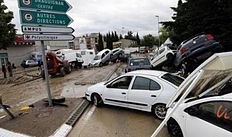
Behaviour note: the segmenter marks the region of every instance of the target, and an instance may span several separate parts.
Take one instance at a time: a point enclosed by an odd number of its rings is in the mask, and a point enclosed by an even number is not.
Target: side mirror
[[[200,113],[199,109],[196,107],[191,107],[189,108],[188,108],[184,111],[187,113],[192,116],[198,116]]]

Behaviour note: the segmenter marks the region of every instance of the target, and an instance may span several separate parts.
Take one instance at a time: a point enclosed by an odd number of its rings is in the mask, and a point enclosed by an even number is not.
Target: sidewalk
[[[20,111],[15,114],[16,118],[11,120],[8,116],[1,119],[0,120],[0,128],[3,128],[7,130],[27,135],[31,136],[42,137],[46,137],[50,136],[64,123],[69,124],[67,123],[71,123],[70,127],[72,123],[73,125],[78,117],[72,118],[74,117],[70,117],[70,114],[75,113],[80,116],[86,108],[88,106],[88,102],[85,100],[81,98],[77,99],[70,98],[65,101],[64,105],[54,105],[54,107],[48,107],[46,103],[42,101],[37,102],[33,104],[35,106],[34,107],[26,111]],[[84,101],[85,105],[82,105]],[[0,136],[2,136],[2,133],[0,133]],[[74,119],[75,121],[71,121]]]

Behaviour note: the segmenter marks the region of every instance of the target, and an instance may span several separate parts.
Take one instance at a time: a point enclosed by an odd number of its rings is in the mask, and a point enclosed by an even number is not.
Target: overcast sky
[[[157,19],[154,15],[159,15],[160,21],[164,21],[171,20],[171,16],[173,15],[173,11],[169,7],[177,7],[177,0],[66,0],[74,7],[67,13],[74,21],[70,26],[75,29],[74,35],[79,36],[84,34],[91,33],[100,32],[104,34],[110,31],[116,31],[119,33],[125,33],[130,30],[136,33],[137,31],[141,35],[152,34],[157,36]],[[16,24],[16,28],[21,32],[19,16],[19,10],[17,0],[4,0],[5,3],[9,10],[14,11],[14,18],[13,23]]]

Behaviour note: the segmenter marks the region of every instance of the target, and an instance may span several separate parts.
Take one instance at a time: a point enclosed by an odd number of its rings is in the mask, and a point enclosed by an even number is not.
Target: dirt
[[[64,123],[74,109],[80,104],[83,99],[66,99],[65,103],[64,104],[68,106],[59,106],[57,105],[53,107],[48,107],[48,104],[42,101],[37,102],[34,104],[34,108],[31,109],[27,111],[19,111],[16,115],[15,113],[16,117],[15,119],[11,119],[8,117],[6,117],[2,119],[0,119],[0,127],[9,130],[16,132],[25,134],[38,137],[44,137],[52,135],[56,130],[59,127]]]
[[[101,81],[107,77],[107,75],[117,68],[120,64],[112,64],[98,68],[95,68],[76,70],[70,74],[63,77],[52,77],[48,80],[50,80],[52,96],[58,96],[62,95],[69,98],[77,98],[75,99],[70,99],[65,103],[70,107],[62,107],[56,106],[53,108],[45,107],[40,100],[47,97],[46,82],[42,78],[18,84],[12,83],[6,83],[0,84],[0,95],[2,95],[3,104],[11,105],[11,110],[15,115],[20,113],[19,109],[26,105],[34,104],[34,108],[20,115],[15,119],[11,120],[7,117],[1,119],[1,117],[7,114],[0,109],[0,127],[17,132],[30,135],[39,137],[43,137],[51,135],[55,130],[61,126],[71,113],[75,106],[79,104],[81,99],[80,100],[79,92],[85,89],[87,85],[82,87],[82,85],[75,85],[76,82],[80,82]],[[61,94],[65,90],[69,89],[71,88],[76,90],[77,94]],[[18,75],[23,75],[28,74],[32,75],[37,73],[30,70],[29,73],[18,73]],[[17,75],[14,75],[14,79],[17,76]]]

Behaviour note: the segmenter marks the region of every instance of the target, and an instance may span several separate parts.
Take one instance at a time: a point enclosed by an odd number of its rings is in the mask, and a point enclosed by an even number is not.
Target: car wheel
[[[172,119],[168,120],[167,124],[168,132],[170,133],[171,137],[183,137],[183,134],[181,129],[177,122],[173,119],[171,118]]]
[[[61,67],[60,70],[60,74],[63,78],[65,76],[65,72],[64,67]]]
[[[102,99],[101,98],[98,94],[93,94],[92,97],[92,101],[94,105],[98,107],[102,105],[103,103]]]
[[[172,56],[174,55],[170,53],[168,54],[167,54],[166,58],[167,56],[167,60],[170,64],[174,56]]]
[[[166,106],[165,104],[157,104],[153,106],[153,112],[156,117],[161,120],[163,120],[165,118],[166,114],[167,111]]]
[[[99,67],[102,67],[103,65],[103,63],[101,61],[99,64]]]
[[[68,74],[71,73],[72,69],[72,66],[69,65],[67,69],[67,72]]]

